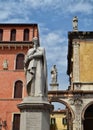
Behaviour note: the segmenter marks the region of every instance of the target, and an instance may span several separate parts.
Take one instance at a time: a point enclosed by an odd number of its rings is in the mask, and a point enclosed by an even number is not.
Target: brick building
[[[22,100],[23,97],[26,96],[25,83],[24,63],[24,57],[27,51],[31,46],[32,48],[32,38],[34,37],[38,37],[39,39],[38,29],[38,25],[36,24],[0,24],[0,130],[19,130],[20,117],[20,113],[18,107],[17,109],[17,104],[19,104]]]

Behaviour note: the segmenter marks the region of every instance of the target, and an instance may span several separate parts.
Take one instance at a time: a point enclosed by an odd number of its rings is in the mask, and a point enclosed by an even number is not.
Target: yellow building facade
[[[67,123],[66,114],[66,110],[56,110],[58,111],[53,111],[51,115],[50,126],[50,130],[67,130]]]
[[[81,83],[78,85],[82,85],[81,86],[80,90],[93,90],[91,84],[92,82],[93,84],[93,59],[92,61],[93,57],[93,32],[70,32],[72,33],[68,33],[70,34],[68,35],[70,40],[69,41],[69,48],[68,53],[69,51],[68,60],[68,64],[69,68],[68,69],[68,73],[70,76],[71,90],[75,90],[78,88],[75,88],[73,83]],[[70,58],[70,63],[69,60],[69,56]]]
[[[80,81],[83,82],[93,82],[93,41],[83,41],[85,42],[80,42]]]

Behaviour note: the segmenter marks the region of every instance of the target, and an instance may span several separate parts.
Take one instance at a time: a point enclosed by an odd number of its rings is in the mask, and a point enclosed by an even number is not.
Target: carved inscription
[[[33,113],[27,113],[27,121],[26,119],[27,126],[27,130],[32,130],[30,129],[34,130],[37,129],[35,130],[40,129],[41,129],[41,122],[40,124],[41,120],[41,113],[35,113],[37,112]]]

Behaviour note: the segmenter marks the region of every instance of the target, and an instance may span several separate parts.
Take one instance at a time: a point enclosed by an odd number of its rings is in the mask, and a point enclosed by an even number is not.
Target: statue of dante
[[[26,74],[26,87],[28,96],[47,96],[47,67],[45,53],[45,49],[41,47],[39,47],[39,45],[38,38],[36,37],[34,37],[32,41],[33,43],[33,48],[29,49],[25,57],[24,63]]]

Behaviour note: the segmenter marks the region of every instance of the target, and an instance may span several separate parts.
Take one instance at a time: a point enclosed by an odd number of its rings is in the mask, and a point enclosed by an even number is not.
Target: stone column
[[[74,91],[76,89],[80,89],[80,85],[76,83],[79,83],[79,69],[80,71],[79,66],[79,46],[80,46],[79,42],[74,41],[73,44],[73,81]]]
[[[70,104],[73,110],[75,118],[74,117],[73,124],[73,130],[82,130],[81,116],[81,114],[83,102],[81,98],[82,97],[77,97],[80,95],[76,95],[76,97],[74,97],[68,101],[70,101]]]
[[[81,119],[79,118],[78,120],[74,120],[73,123],[73,130],[81,130],[82,126],[81,128],[81,122],[80,124]]]
[[[79,42],[73,42],[73,82],[79,82],[79,46],[80,46]]]

